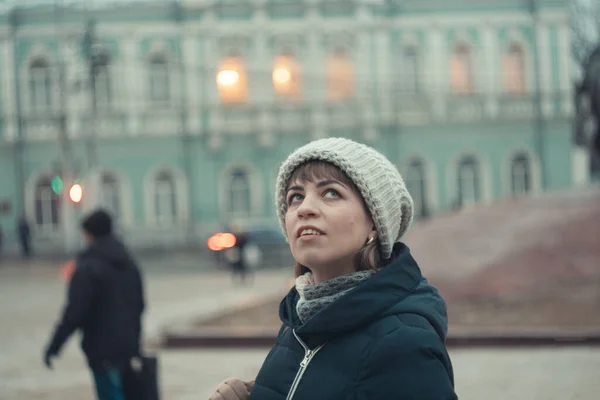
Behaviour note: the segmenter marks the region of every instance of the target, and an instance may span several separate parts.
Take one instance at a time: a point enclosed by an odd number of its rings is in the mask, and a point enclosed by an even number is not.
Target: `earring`
[[[374,237],[369,237],[366,243],[366,245],[367,245],[371,244],[374,240]]]

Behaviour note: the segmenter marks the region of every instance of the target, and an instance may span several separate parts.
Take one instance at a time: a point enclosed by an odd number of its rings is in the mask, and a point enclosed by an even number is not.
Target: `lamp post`
[[[17,34],[20,21],[19,18],[19,10],[15,7],[11,12],[9,17],[11,44],[13,48],[13,60],[12,60],[14,71],[14,91],[15,95],[16,121],[17,136],[14,142],[14,152],[13,154],[14,160],[16,191],[16,206],[17,214],[20,215],[25,211],[25,187],[24,164],[24,136],[21,93],[20,80],[18,76],[19,67],[16,56],[18,48],[17,38]]]
[[[64,53],[57,57],[58,86],[59,100],[58,108],[59,114],[57,118],[58,132],[58,139],[60,144],[61,154],[61,174],[64,183],[69,186],[74,182],[75,178],[73,171],[71,142],[68,134],[67,113],[67,86],[65,70],[65,64]],[[66,253],[71,254],[76,250],[78,244],[75,220],[75,211],[63,191],[61,199],[62,228],[64,237],[64,249]],[[59,25],[62,9],[55,5],[54,10],[55,27],[60,30]],[[58,38],[62,40],[60,33]]]
[[[536,30],[539,24],[539,14],[537,0],[527,0],[528,4],[528,8],[533,24],[534,31],[532,36],[533,50],[534,74],[534,107],[535,111],[534,134],[535,148],[540,164],[540,185],[542,190],[546,189],[545,149],[544,137],[545,125],[542,104],[542,97],[540,83],[540,76],[539,47]]]

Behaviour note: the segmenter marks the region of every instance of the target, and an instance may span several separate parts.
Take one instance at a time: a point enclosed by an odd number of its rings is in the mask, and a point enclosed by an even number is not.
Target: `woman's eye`
[[[296,193],[289,196],[288,200],[288,204],[292,204],[290,203],[301,200],[302,196],[301,195]]]
[[[339,193],[335,190],[333,189],[329,189],[325,191],[324,194],[325,197],[334,198],[340,197]]]

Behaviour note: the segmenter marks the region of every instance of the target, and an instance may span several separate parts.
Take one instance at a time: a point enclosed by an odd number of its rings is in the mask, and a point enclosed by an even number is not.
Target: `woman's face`
[[[285,221],[287,234],[292,254],[297,262],[309,268],[318,282],[356,271],[355,256],[371,236],[375,236],[374,224],[364,207],[362,198],[354,187],[337,179],[325,178],[314,178],[310,180],[294,180],[289,183],[286,199],[287,209]]]

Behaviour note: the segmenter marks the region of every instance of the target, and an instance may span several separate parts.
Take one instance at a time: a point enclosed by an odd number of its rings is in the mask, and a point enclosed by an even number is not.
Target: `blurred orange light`
[[[75,184],[70,188],[69,195],[71,200],[75,203],[79,203],[82,199],[83,193],[83,189],[81,185],[79,184]]]
[[[207,244],[208,248],[213,251],[219,251],[223,249],[220,243],[220,241],[219,234],[217,234],[212,236],[208,239]]]
[[[236,243],[236,238],[233,234],[229,233],[225,233],[220,236],[220,243],[223,248],[229,248],[233,247]]]
[[[229,233],[216,233],[207,240],[207,246],[210,250],[215,251],[220,251],[229,248],[233,247],[236,243],[236,238],[233,234]]]

